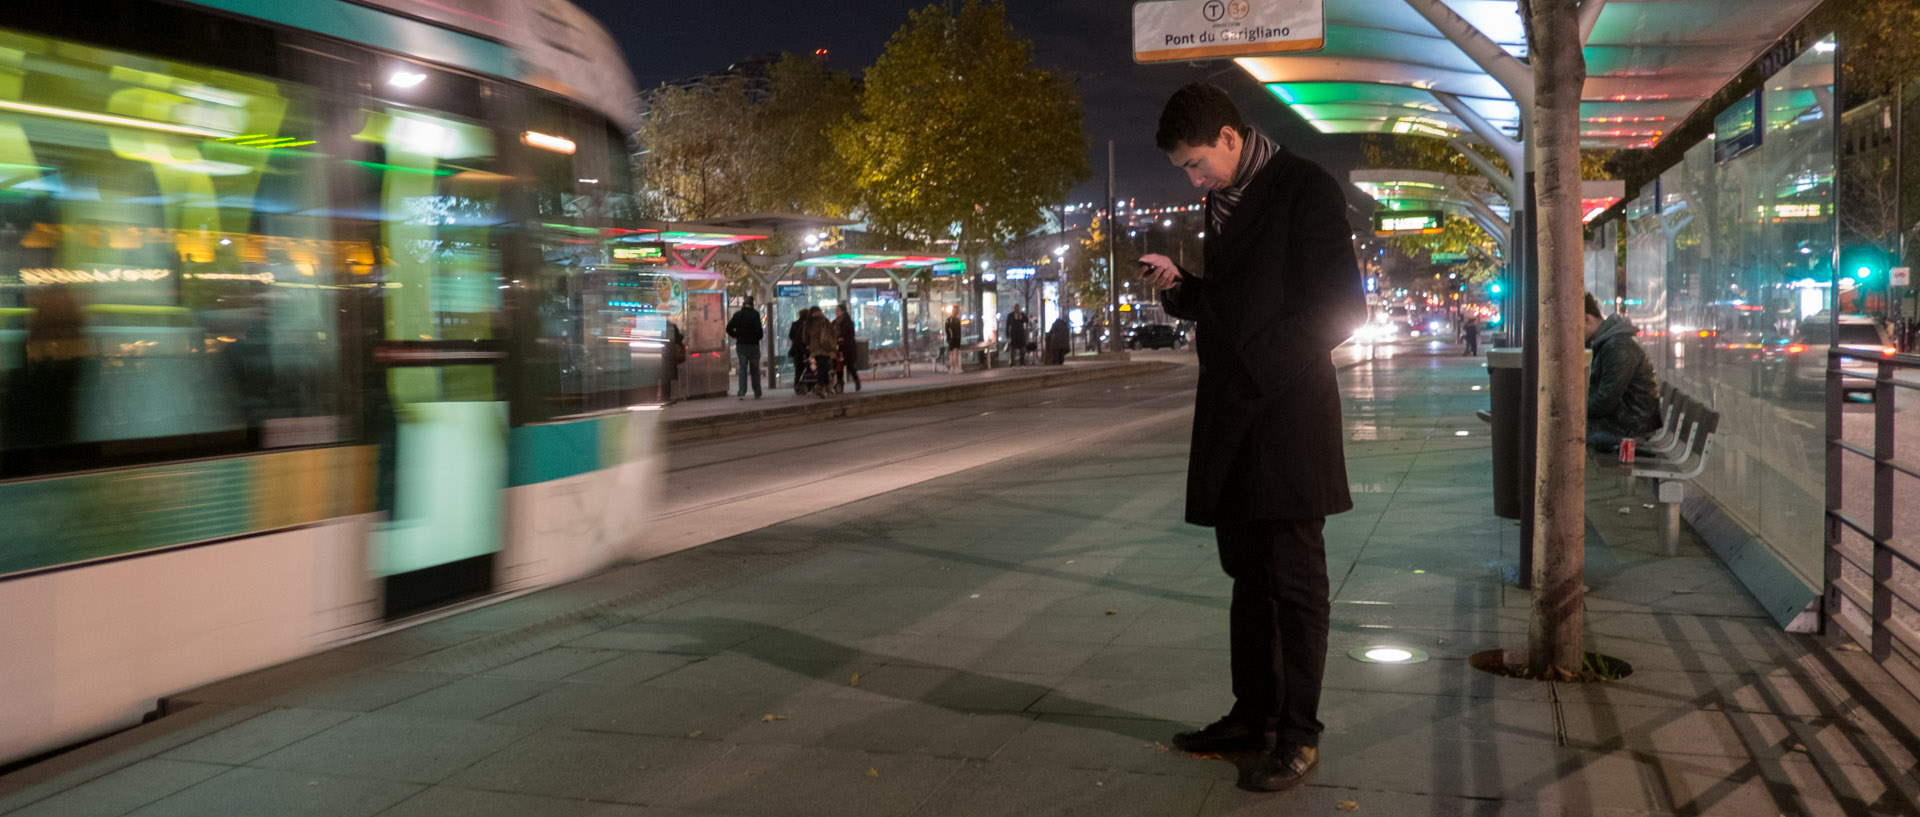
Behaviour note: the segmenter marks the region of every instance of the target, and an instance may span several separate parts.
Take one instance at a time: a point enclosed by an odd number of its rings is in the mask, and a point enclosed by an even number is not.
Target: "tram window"
[[[340,223],[339,228],[377,247],[377,259],[369,280],[378,294],[379,338],[386,342],[490,340],[500,337],[503,277],[499,243],[506,224],[499,204],[506,176],[499,172],[495,133],[488,125],[442,112],[410,109],[372,103],[357,113],[355,142],[366,148],[365,159],[348,162],[349,188],[360,199],[353,212],[379,216]],[[389,397],[398,403],[495,399],[497,385],[486,367],[396,369],[388,378]]]
[[[0,99],[17,103],[0,109],[0,475],[19,476],[268,447],[335,442],[350,433],[340,372],[337,298],[347,264],[371,259],[365,248],[334,240],[325,217],[329,167],[313,101],[297,86],[225,70],[119,53],[0,28]]]

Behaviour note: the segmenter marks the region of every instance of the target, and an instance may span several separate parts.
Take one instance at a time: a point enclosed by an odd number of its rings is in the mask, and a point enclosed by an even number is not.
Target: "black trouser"
[[[1477,335],[1466,335],[1464,339],[1466,354],[1470,356],[1477,355],[1478,339]]]
[[[1324,727],[1317,717],[1329,632],[1330,601],[1322,518],[1299,520],[1259,520],[1223,523],[1215,527],[1222,567],[1234,581],[1230,613],[1232,687],[1236,700],[1229,717],[1249,724],[1272,726],[1282,744],[1316,747]]]
[[[844,356],[841,359],[841,364],[835,371],[836,383],[844,390],[846,381],[849,377],[857,389],[860,388],[860,380],[856,369],[852,366],[850,357]]]

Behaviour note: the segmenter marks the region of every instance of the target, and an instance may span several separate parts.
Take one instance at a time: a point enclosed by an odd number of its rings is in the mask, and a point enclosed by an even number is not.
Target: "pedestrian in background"
[[[856,328],[846,305],[837,305],[837,314],[833,321],[836,332],[837,346],[841,363],[837,380],[839,386],[844,392],[845,380],[851,377],[856,393],[861,387],[856,367],[858,347]]]
[[[726,335],[734,340],[738,368],[738,399],[744,400],[750,378],[754,397],[759,400],[762,396],[761,375],[759,367],[761,358],[759,344],[765,336],[760,314],[754,307],[754,299],[751,295],[744,297],[742,307],[731,317],[725,328]]]
[[[1017,366],[1026,365],[1030,330],[1030,319],[1017,305],[1006,319],[1012,364]]]
[[[1464,318],[1460,331],[1461,337],[1465,346],[1465,353],[1468,357],[1477,355],[1480,327],[1477,320],[1474,316],[1469,315]]]
[[[961,371],[960,355],[960,345],[962,325],[956,311],[951,306],[944,326],[947,349],[948,369],[949,373]]]
[[[1173,745],[1187,752],[1264,751],[1267,756],[1240,782],[1250,789],[1274,791],[1298,787],[1316,766],[1322,725],[1317,712],[1326,658],[1330,604],[1323,529],[1326,516],[1352,509],[1343,457],[1339,385],[1330,354],[1367,317],[1342,184],[1316,164],[1295,156],[1246,124],[1224,91],[1208,84],[1189,84],[1172,95],[1161,116],[1155,142],[1206,196],[1205,278],[1195,276],[1161,253],[1141,256],[1142,275],[1153,288],[1164,290],[1167,313],[1201,324],[1215,341],[1202,348],[1186,494],[1186,522],[1214,528],[1223,569],[1233,580],[1229,625],[1234,706],[1223,718],[1201,729],[1177,734]]]
[[[833,363],[838,354],[838,338],[832,321],[826,317],[822,307],[814,306],[809,310],[804,327],[807,351],[813,362],[816,387],[822,394],[827,393],[833,383]]]
[[[807,365],[808,353],[805,326],[809,314],[807,308],[800,308],[788,330],[789,348],[789,355],[793,362],[795,382],[797,386]]]
[[[1062,365],[1070,350],[1071,338],[1071,326],[1063,315],[1056,319],[1047,332],[1048,360],[1050,365]]]

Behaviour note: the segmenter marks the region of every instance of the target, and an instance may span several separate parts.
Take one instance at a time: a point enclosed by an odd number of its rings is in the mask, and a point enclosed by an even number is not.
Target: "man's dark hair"
[[[1168,101],[1159,119],[1155,145],[1163,152],[1170,153],[1181,146],[1211,146],[1215,144],[1223,127],[1232,127],[1237,131],[1244,131],[1246,126],[1240,114],[1223,89],[1207,83],[1192,83],[1179,88]]]
[[[1597,319],[1604,319],[1600,305],[1595,296],[1590,293],[1584,293],[1584,309],[1586,314]]]
[[[750,307],[754,306],[755,301],[754,296],[748,295],[743,297],[743,307]]]

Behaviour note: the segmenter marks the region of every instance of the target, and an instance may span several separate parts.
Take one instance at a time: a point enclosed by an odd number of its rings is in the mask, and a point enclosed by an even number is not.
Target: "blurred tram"
[[[0,765],[136,723],[167,693],[310,653],[450,605],[568,580],[647,552],[643,523],[657,483],[656,429],[684,281],[613,257],[650,233],[634,221],[628,139],[635,123],[633,81],[614,43],[590,16],[560,0],[101,0],[97,2],[0,4],[0,621]]]

